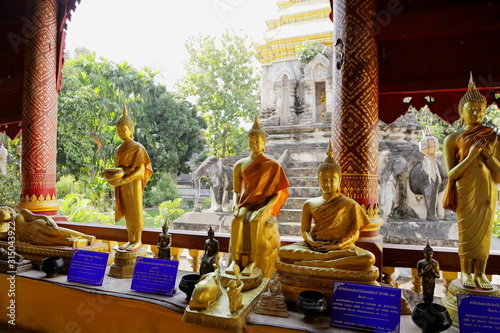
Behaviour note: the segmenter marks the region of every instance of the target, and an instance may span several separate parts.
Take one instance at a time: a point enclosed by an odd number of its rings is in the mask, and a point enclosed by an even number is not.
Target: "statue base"
[[[117,278],[132,278],[134,271],[136,261],[137,257],[143,257],[147,256],[147,248],[143,246],[133,251],[127,251],[119,249],[115,250],[115,257],[114,262],[111,266],[108,275]]]
[[[67,274],[69,267],[75,248],[67,246],[48,246],[34,245],[19,241],[15,242],[15,249],[17,253],[27,260],[30,260],[36,269],[40,268],[41,261],[45,258],[50,257],[62,257],[66,265],[61,269],[60,273]],[[108,252],[109,248],[108,244],[96,242],[91,245],[80,247],[78,249],[97,252]],[[7,249],[9,245],[8,242],[0,241],[0,247]]]
[[[20,273],[35,269],[34,268],[33,265],[30,260],[25,260],[11,264],[6,260],[0,260],[0,272],[3,273]]]
[[[312,290],[324,292],[329,302],[331,302],[331,297],[333,290],[333,285],[334,281],[339,281],[373,285],[380,285],[377,281],[379,273],[378,268],[373,266],[369,271],[354,271],[331,268],[313,267],[295,265],[283,262],[278,260],[276,264],[276,268],[279,275],[279,279],[282,285],[282,291],[287,302],[295,302],[302,291]]]
[[[257,288],[262,283],[263,277],[262,272],[260,268],[256,268],[250,276],[244,276],[239,274],[240,279],[244,285],[242,291],[245,291]],[[226,288],[231,280],[236,280],[236,276],[234,274],[230,274],[223,272],[221,275],[221,284],[223,288]]]
[[[457,299],[456,294],[463,294],[496,297],[500,297],[500,289],[494,285],[492,290],[488,290],[477,288],[468,288],[463,286],[461,279],[455,279],[449,284],[448,291],[443,299],[442,298],[441,304],[447,309],[450,316],[452,320],[452,325],[458,328],[459,326]]]
[[[241,331],[247,320],[247,318],[263,290],[266,289],[269,279],[265,278],[258,287],[248,291],[242,292],[242,301],[243,307],[233,313],[229,309],[229,299],[225,288],[221,288],[222,294],[210,308],[202,311],[191,310],[189,306],[184,310],[183,321],[189,323],[231,331]]]

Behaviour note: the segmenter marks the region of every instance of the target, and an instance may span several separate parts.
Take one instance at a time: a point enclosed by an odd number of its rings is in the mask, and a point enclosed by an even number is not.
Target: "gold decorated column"
[[[383,222],[380,218],[378,212],[378,93],[378,63],[376,42],[374,37],[373,18],[375,11],[375,0],[335,0],[333,11],[334,35],[335,52],[333,101],[332,124],[332,141],[335,157],[342,169],[342,179],[341,190],[343,194],[353,199],[366,208],[369,217],[372,222],[361,234],[360,240],[377,239],[380,227]]]
[[[22,186],[20,200],[17,206],[18,209],[24,208],[48,215],[55,215],[59,205],[56,201],[56,146],[57,124],[56,55],[57,25],[57,0],[28,0],[28,15],[27,19],[31,25],[26,42],[23,107],[23,119],[22,178]]]

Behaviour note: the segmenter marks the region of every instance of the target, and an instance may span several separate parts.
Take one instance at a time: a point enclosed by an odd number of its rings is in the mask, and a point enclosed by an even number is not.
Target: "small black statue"
[[[168,232],[168,227],[166,223],[162,226],[162,232],[163,233],[159,234],[157,247],[158,245],[158,259],[165,259],[170,260],[170,254],[171,236]]]
[[[214,271],[215,269],[214,264],[218,264],[219,258],[218,254],[219,252],[219,242],[214,237],[214,230],[210,227],[208,233],[209,238],[205,241],[204,252],[201,258],[200,274],[203,275]]]
[[[440,272],[439,263],[433,259],[433,251],[428,242],[426,246],[423,250],[425,258],[421,260],[417,263],[417,268],[418,276],[422,278],[423,295],[423,299],[425,303],[431,303],[433,302],[435,286],[435,279],[440,277]]]
[[[448,312],[444,306],[434,303],[433,303],[435,284],[435,280],[440,277],[440,272],[439,263],[432,258],[433,254],[433,250],[427,241],[426,247],[423,250],[425,258],[421,260],[417,263],[418,276],[422,277],[423,295],[424,303],[417,304],[412,313],[412,321],[425,333],[431,333],[441,332],[447,329],[452,325],[452,321]]]

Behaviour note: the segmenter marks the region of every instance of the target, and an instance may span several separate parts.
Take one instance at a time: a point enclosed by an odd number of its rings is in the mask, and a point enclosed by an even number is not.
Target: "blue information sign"
[[[97,252],[77,249],[74,252],[70,265],[67,280],[73,282],[78,282],[88,284],[101,286],[103,283],[109,253],[105,252]]]
[[[483,333],[498,332],[500,327],[500,298],[496,297],[491,297],[463,294],[457,294],[457,301],[459,321],[459,326],[461,331],[473,333]]]
[[[178,267],[178,261],[142,257],[138,257],[135,267],[132,282],[131,289],[142,292],[169,296],[173,296],[175,292],[175,285]]]
[[[332,303],[331,326],[375,332],[400,332],[400,320],[401,290],[394,288],[382,287],[342,282],[335,281],[332,299]]]

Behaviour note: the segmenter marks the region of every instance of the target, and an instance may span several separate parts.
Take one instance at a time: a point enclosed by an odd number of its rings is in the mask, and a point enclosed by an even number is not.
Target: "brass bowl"
[[[110,169],[106,169],[102,172],[101,176],[107,180],[110,181],[118,180],[124,177],[124,173],[125,175],[123,168],[108,168]]]

